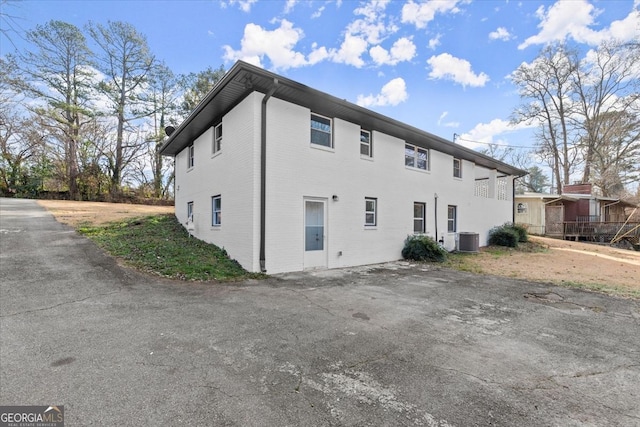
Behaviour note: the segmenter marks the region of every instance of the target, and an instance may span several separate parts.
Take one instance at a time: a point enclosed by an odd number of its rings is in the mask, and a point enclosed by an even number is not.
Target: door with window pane
[[[304,199],[304,268],[310,268],[327,267],[326,231],[326,201],[322,199]]]

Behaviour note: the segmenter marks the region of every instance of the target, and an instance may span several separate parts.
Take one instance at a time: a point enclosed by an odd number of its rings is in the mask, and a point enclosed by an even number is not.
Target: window
[[[421,234],[425,232],[425,215],[426,207],[425,203],[414,202],[414,218],[413,222],[414,224],[413,231],[417,234]]]
[[[322,146],[332,148],[332,126],[331,119],[317,115],[318,114],[311,114],[311,143]]]
[[[424,170],[429,170],[429,154],[428,150],[408,144],[405,144],[405,166],[411,167]]]
[[[528,209],[527,203],[518,203],[517,206],[517,213],[527,213],[527,207]],[[608,206],[607,207],[608,209]]]
[[[194,165],[194,145],[192,144],[191,143],[188,147],[188,168],[192,168]]]
[[[360,130],[360,154],[363,156],[372,157],[372,149],[371,132],[364,130]]]
[[[214,133],[212,147],[212,154],[216,154],[216,153],[220,152],[221,148],[222,138],[222,122],[214,127]]]
[[[187,203],[187,221],[192,222],[193,222],[193,216],[194,212],[193,209],[194,205],[192,201]]]
[[[453,160],[453,176],[457,178],[462,178],[462,172],[461,167],[462,169],[462,163],[461,159],[455,158]]]
[[[455,206],[449,205],[448,208],[448,224],[447,228],[448,232],[456,232],[457,230],[457,207]]]
[[[218,195],[212,197],[212,226],[220,226],[221,224],[221,197],[222,196]]]
[[[365,198],[365,226],[377,226],[377,198]]]

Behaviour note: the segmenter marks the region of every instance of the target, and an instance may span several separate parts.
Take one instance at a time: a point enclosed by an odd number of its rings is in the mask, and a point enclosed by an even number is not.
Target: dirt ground
[[[477,272],[501,276],[535,281],[571,284],[579,283],[607,287],[615,287],[640,292],[640,252],[612,248],[607,246],[539,237],[531,237],[532,241],[543,246],[546,250],[535,252],[510,251],[497,255],[491,251],[484,250],[479,254],[471,256],[468,260]],[[76,227],[84,222],[99,225],[104,223],[133,217],[174,212],[174,207],[90,202],[80,202],[49,200],[43,200],[38,202],[52,213],[58,221]]]
[[[39,200],[38,203],[54,215],[58,222],[72,226],[74,228],[84,223],[96,225],[101,225],[108,222],[117,221],[129,218],[159,214],[174,213],[174,206],[158,206],[127,204],[96,202],[80,202],[60,200]]]

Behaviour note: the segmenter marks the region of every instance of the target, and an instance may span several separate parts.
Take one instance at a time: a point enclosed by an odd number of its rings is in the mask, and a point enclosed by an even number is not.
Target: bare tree
[[[99,86],[101,93],[105,95],[110,104],[110,112],[117,120],[115,146],[108,162],[111,178],[111,193],[114,197],[120,190],[125,169],[143,150],[144,139],[139,137],[140,130],[132,128],[136,121],[150,114],[144,107],[145,102],[145,86],[154,63],[154,59],[149,50],[145,36],[141,34],[130,24],[118,21],[109,21],[106,26],[92,23],[88,24],[88,31],[100,50],[97,63],[100,70],[106,76]]]
[[[621,43],[614,41],[603,42],[597,49],[588,53],[573,76],[577,99],[578,114],[573,118],[576,127],[581,130],[581,143],[585,161],[582,182],[590,182],[593,168],[605,166],[607,170],[597,170],[593,171],[602,177],[613,172],[610,168],[603,163],[603,153],[614,155],[613,164],[619,164],[619,155],[625,155],[634,150],[630,146],[638,143],[640,124],[640,77],[638,73],[638,64],[640,60],[640,43]],[[640,163],[640,158],[636,158],[636,163]]]
[[[543,157],[548,159],[558,185],[558,191],[562,193],[562,184],[568,184],[572,170],[579,159],[575,138],[571,133],[569,118],[573,112],[571,108],[572,104],[570,97],[574,90],[572,78],[577,68],[577,54],[563,45],[553,45],[545,48],[531,64],[521,64],[511,77],[513,83],[518,86],[521,98],[526,101],[516,109],[511,120],[515,123],[526,122],[536,122],[540,125],[539,131],[536,135],[540,145],[540,153]]]
[[[77,147],[82,127],[86,122],[86,117],[91,115],[88,105],[90,97],[90,89],[93,76],[90,66],[90,53],[84,35],[73,25],[60,21],[51,21],[46,24],[37,26],[35,30],[28,32],[26,36],[33,48],[19,54],[16,59],[18,71],[12,81],[15,88],[40,101],[40,105],[30,108],[44,119],[42,122],[64,147],[65,171],[70,197],[75,199],[77,195]]]
[[[154,67],[150,84],[150,95],[153,106],[153,132],[150,136],[151,143],[148,150],[148,156],[153,176],[152,180],[153,196],[157,198],[166,197],[168,188],[173,178],[172,164],[164,162],[159,150],[166,136],[164,128],[168,125],[175,125],[178,120],[177,113],[179,113],[179,100],[181,96],[180,78],[175,76],[171,70],[163,62]]]

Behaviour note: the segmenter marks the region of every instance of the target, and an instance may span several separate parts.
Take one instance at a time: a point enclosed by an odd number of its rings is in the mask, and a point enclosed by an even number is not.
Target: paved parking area
[[[56,221],[33,201],[0,199],[0,405],[64,405],[67,425],[296,426],[300,425],[551,426],[640,426],[640,302],[574,290],[404,263],[278,276],[267,280],[219,285],[172,282],[124,270],[90,242]]]

